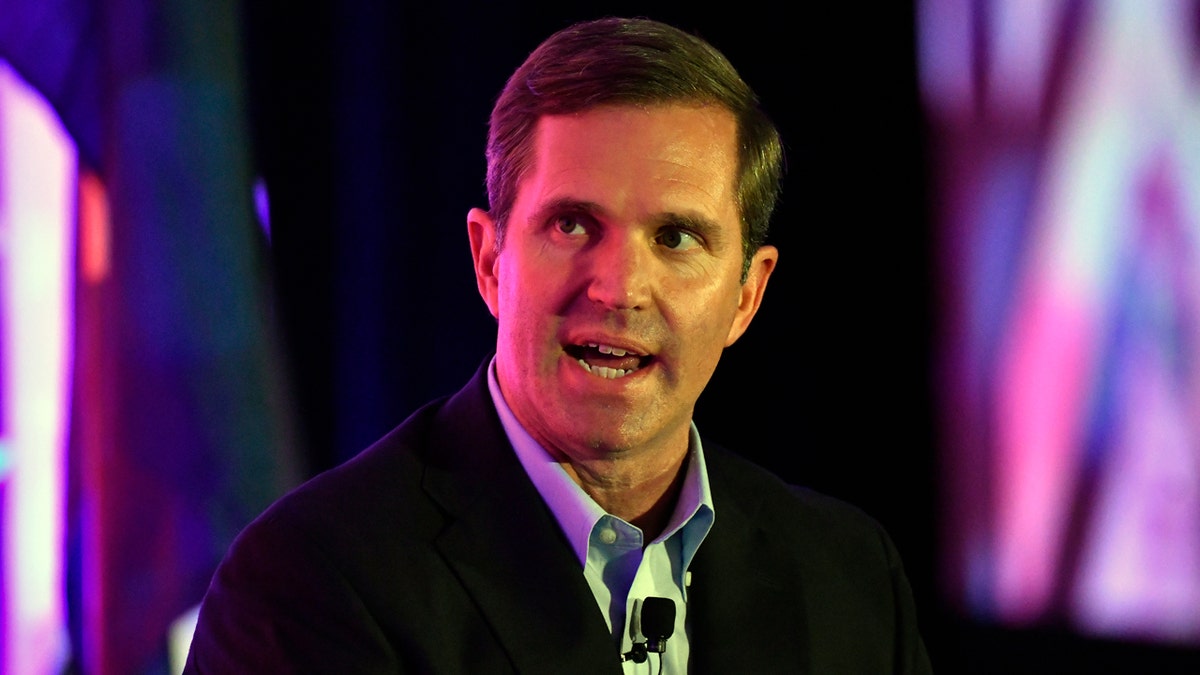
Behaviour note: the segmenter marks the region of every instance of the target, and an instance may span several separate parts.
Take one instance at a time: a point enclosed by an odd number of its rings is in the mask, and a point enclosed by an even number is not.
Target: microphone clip
[[[639,664],[645,662],[648,657],[647,642],[634,642],[630,651],[621,655],[620,660],[623,663],[627,661],[632,661]]]
[[[667,641],[674,631],[675,615],[675,604],[671,599],[651,596],[641,600],[635,600],[631,628],[634,640],[630,651],[621,655],[620,662],[632,661],[639,664],[646,661],[649,653],[665,654]],[[643,638],[640,642],[639,637]]]

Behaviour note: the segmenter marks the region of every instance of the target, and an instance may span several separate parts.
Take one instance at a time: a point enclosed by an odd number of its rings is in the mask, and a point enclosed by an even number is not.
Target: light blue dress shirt
[[[604,511],[528,433],[516,419],[499,389],[493,360],[488,369],[489,390],[507,436],[527,474],[547,504],[574,549],[585,578],[622,654],[629,652],[635,640],[642,641],[633,606],[647,596],[670,598],[675,603],[675,628],[662,655],[653,654],[643,663],[624,661],[625,673],[658,673],[683,675],[688,672],[689,639],[686,615],[689,566],[713,523],[714,511],[700,439],[694,423],[691,427],[685,478],[678,501],[666,528],[657,538],[646,544],[641,529]]]

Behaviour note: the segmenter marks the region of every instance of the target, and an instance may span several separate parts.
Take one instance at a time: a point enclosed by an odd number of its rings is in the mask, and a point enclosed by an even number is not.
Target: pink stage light
[[[4,498],[0,510],[3,533],[3,672],[18,675],[61,672],[69,651],[64,609],[62,548],[71,337],[73,231],[77,162],[74,146],[51,107],[6,64],[0,61],[0,336],[0,481]]]

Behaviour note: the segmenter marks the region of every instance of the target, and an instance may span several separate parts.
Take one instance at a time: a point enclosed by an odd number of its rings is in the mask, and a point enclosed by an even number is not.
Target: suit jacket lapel
[[[798,583],[786,563],[785,555],[771,540],[760,524],[760,501],[750,487],[737,485],[733,467],[728,467],[719,453],[705,448],[715,512],[714,525],[691,566],[692,578],[688,596],[688,613],[691,626],[690,658],[694,673],[768,672],[773,673],[794,672],[810,649],[803,638],[805,618],[798,594]]]
[[[553,517],[516,458],[498,420],[486,386],[486,372],[482,367],[468,386],[448,402],[439,417],[430,445],[439,455],[426,473],[425,488],[455,519],[436,544],[507,649],[516,669],[523,673],[619,673],[618,651],[608,637],[607,626],[575,557]]]

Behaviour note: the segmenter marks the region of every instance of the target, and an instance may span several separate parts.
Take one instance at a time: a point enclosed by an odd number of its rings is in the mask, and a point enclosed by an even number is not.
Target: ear
[[[778,249],[773,246],[761,246],[753,257],[744,282],[741,287],[738,307],[729,331],[725,345],[727,347],[735,343],[747,329],[760,306],[769,278],[775,267],[778,259]]]
[[[478,290],[493,316],[498,318],[498,256],[495,249],[496,235],[495,224],[487,211],[473,207],[468,213],[467,222],[469,239],[477,282]]]

